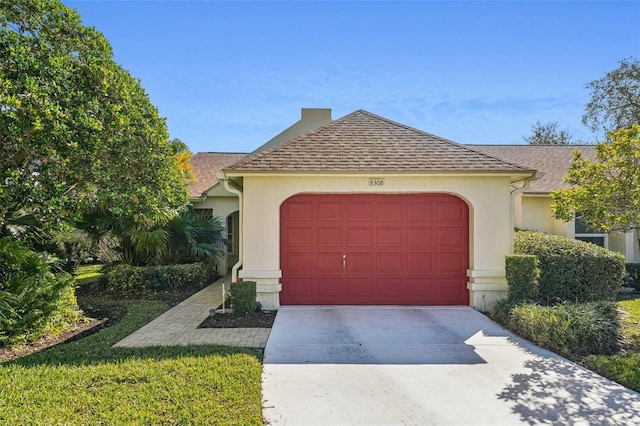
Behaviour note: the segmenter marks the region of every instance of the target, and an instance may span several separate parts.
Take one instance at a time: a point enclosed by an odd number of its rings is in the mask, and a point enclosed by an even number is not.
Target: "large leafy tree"
[[[633,124],[640,124],[640,61],[632,57],[620,60],[620,66],[603,77],[587,84],[587,88],[591,90],[591,98],[585,107],[585,113],[582,118],[582,123],[595,132],[603,129],[605,133],[622,128],[629,128]]]
[[[580,151],[575,151],[574,158],[565,181],[573,187],[554,191],[551,194],[554,200],[552,208],[557,218],[567,221],[574,219],[577,212],[590,228],[607,231],[621,231],[625,232],[635,229],[640,229],[640,124],[633,124],[628,128],[623,128],[609,133],[610,143],[599,143],[595,151],[597,161],[594,162],[583,158]]]
[[[528,144],[533,145],[564,145],[573,144],[572,139],[573,135],[566,129],[559,129],[559,123],[555,121],[544,123],[537,121],[535,125],[532,125],[531,134],[523,137],[524,141]]]
[[[167,215],[168,211],[175,211],[186,203],[186,189],[170,146],[165,120],[161,118],[138,81],[113,61],[111,47],[102,34],[81,24],[79,15],[56,0],[0,0],[0,144],[2,151],[0,158],[0,229],[7,217],[15,216],[17,212],[30,213],[45,228],[74,217],[83,209],[100,205],[118,217],[133,218],[137,221]]]

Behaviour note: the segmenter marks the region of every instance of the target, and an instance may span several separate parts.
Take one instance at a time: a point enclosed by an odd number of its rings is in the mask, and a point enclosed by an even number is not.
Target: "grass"
[[[103,275],[101,271],[103,265],[97,264],[99,265],[84,265],[77,268],[76,273],[76,280],[78,284],[84,284],[89,283],[94,281],[98,278]]]
[[[163,347],[147,348],[111,348],[112,345],[166,310],[166,304],[158,301],[130,301],[126,303],[127,313],[120,322],[88,337],[0,365],[0,424],[44,424],[48,425],[71,424],[95,425],[102,424],[200,424],[255,425],[262,424],[261,403],[261,351],[255,351],[216,346]]]
[[[635,297],[627,298],[618,302],[619,307],[623,309],[629,316],[623,319],[623,332],[625,336],[629,341],[629,346],[625,352],[611,356],[588,356],[583,360],[583,364],[588,368],[625,386],[634,390],[640,391],[640,295]]]

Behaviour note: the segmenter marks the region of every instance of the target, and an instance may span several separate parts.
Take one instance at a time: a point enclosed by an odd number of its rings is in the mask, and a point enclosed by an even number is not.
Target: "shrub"
[[[248,315],[256,310],[256,282],[250,281],[243,281],[241,282],[232,282],[230,287],[231,297],[231,302],[234,316]]]
[[[626,272],[624,285],[627,287],[632,287],[638,291],[640,291],[640,263],[627,263],[625,266]]]
[[[532,255],[508,255],[506,258],[506,277],[509,288],[509,298],[514,301],[527,301],[536,300],[538,296],[538,278],[540,274],[538,267],[538,262],[536,256]]]
[[[539,286],[539,300],[543,303],[556,303],[564,301],[575,302],[604,301],[613,301],[622,284],[624,273],[624,256],[592,244],[560,236],[529,231],[521,231],[516,234],[514,249],[516,253],[535,255],[538,259],[540,271]]]
[[[119,264],[109,270],[106,281],[106,289],[113,291],[117,291],[126,294],[134,293],[137,291],[151,289],[158,290],[170,288],[179,288],[192,285],[196,286],[203,285],[213,280],[215,277],[207,266],[200,263],[195,263],[191,264],[166,265],[162,266],[147,266],[141,267],[124,264]]]
[[[614,354],[618,349],[620,327],[617,308],[615,302],[564,303],[553,306],[545,306],[529,303],[516,303],[504,300],[497,303],[492,310],[492,318],[517,334],[539,345],[569,358],[576,359],[583,356],[593,354]]]

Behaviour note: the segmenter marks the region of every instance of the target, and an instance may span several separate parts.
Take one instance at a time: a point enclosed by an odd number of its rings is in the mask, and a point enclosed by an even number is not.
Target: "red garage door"
[[[305,194],[291,197],[281,205],[281,247],[282,291],[279,298],[283,305],[307,304],[430,305],[468,305],[469,295],[466,288],[468,261],[468,207],[460,198],[444,194]]]

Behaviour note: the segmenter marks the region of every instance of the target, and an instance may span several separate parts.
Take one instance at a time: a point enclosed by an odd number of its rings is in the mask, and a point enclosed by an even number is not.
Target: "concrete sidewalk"
[[[314,307],[280,307],[265,351],[263,374],[263,416],[270,425],[604,425],[640,425],[640,394],[623,387],[553,353],[537,347],[505,330],[482,314],[468,307],[391,307],[318,306]]]
[[[208,317],[210,309],[216,308],[222,304],[222,285],[229,289],[230,276],[225,276],[209,286],[177,305],[114,345],[116,347],[134,347],[213,344],[241,347],[264,348],[266,344],[271,328],[239,328],[219,329],[209,328],[197,329],[198,325]]]

